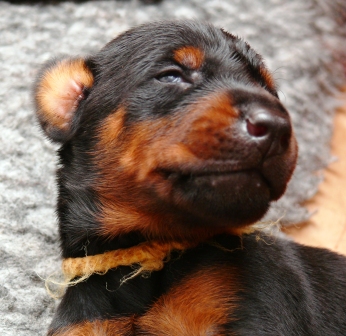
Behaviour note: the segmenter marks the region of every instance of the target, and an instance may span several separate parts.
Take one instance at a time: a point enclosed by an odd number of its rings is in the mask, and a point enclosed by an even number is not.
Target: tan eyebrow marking
[[[174,51],[174,59],[181,64],[191,69],[196,70],[200,68],[203,63],[204,59],[204,52],[200,49],[196,47],[190,46],[186,46],[181,48]]]

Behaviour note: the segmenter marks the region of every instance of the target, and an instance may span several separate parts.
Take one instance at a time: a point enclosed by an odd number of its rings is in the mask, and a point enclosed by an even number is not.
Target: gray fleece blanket
[[[339,0],[164,0],[158,4],[147,4],[134,0],[130,1],[108,1],[19,3],[0,1],[0,274],[0,335],[5,336],[14,335],[18,336],[45,335],[57,302],[46,293],[43,279],[60,268],[57,227],[54,210],[56,197],[54,146],[45,139],[36,123],[32,101],[32,86],[40,65],[52,57],[63,54],[74,55],[86,55],[97,50],[116,35],[130,27],[147,21],[169,19],[196,19],[208,21],[246,39],[265,59],[280,87],[280,97],[291,113],[300,147],[300,155],[297,169],[285,196],[272,207],[266,219],[275,220],[282,217],[283,224],[297,223],[307,218],[308,213],[300,204],[314,195],[321,179],[319,172],[330,161],[329,142],[332,130],[333,112],[340,102],[337,98],[341,86],[345,84],[346,42],[346,1]]]

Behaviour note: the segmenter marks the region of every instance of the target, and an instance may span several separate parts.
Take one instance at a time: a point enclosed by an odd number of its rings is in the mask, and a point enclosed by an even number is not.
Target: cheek
[[[120,160],[120,165],[126,167],[126,171],[130,172],[137,176],[137,182],[143,181],[159,170],[171,169],[188,170],[197,165],[201,165],[208,160],[221,160],[225,154],[229,155],[233,150],[234,140],[233,127],[239,119],[239,112],[233,107],[229,96],[223,92],[200,99],[198,103],[192,104],[183,111],[178,111],[173,115],[168,116],[149,121],[137,123],[131,131],[132,135],[129,139],[124,152]]]
[[[175,214],[174,205],[169,203],[173,183],[168,179],[162,177],[163,169],[188,169],[202,163],[206,154],[210,157],[214,155],[213,151],[200,150],[201,138],[210,127],[210,138],[206,140],[205,145],[213,138],[217,130],[229,124],[233,117],[231,111],[220,108],[218,112],[202,104],[172,116],[131,123],[129,127],[125,122],[125,118],[127,111],[123,108],[118,109],[103,122],[99,130],[94,162],[98,171],[98,176],[94,186],[100,200],[101,206],[99,217],[101,224],[100,232],[106,235],[113,235],[134,230],[138,230],[144,233],[151,232],[155,235],[159,235],[167,223],[176,223],[175,217],[182,215]],[[167,232],[166,236],[180,234],[178,228],[170,227],[172,232]]]
[[[232,136],[232,126],[238,121],[238,111],[232,107],[230,97],[225,93],[211,95],[199,100],[197,104],[192,104],[186,110],[177,112],[169,116],[143,121],[133,122],[130,126],[124,127],[124,119],[127,112],[124,108],[120,108],[107,118],[100,127],[98,145],[96,151],[96,164],[100,172],[99,190],[103,195],[113,186],[118,188],[126,182],[128,190],[152,187],[161,195],[169,193],[171,186],[170,181],[161,177],[166,171],[190,171],[208,161],[222,160],[224,155],[231,155],[234,143]]]
[[[110,184],[115,183],[114,178],[119,167],[119,156],[121,151],[122,145],[123,128],[125,111],[122,107],[106,118],[99,128],[98,132],[97,143],[93,154],[94,160],[94,164],[98,172],[98,177],[96,183],[96,188],[99,192],[105,187],[106,189],[110,187]]]
[[[223,102],[219,97],[213,102],[212,100],[206,104],[206,111],[204,105],[194,107],[194,111],[191,112],[192,115],[196,115],[184,137],[182,142],[187,145],[190,151],[197,157],[203,160],[216,159],[221,159],[224,153],[232,151],[234,140],[233,128],[238,120],[238,114],[237,110],[233,108],[227,98]]]

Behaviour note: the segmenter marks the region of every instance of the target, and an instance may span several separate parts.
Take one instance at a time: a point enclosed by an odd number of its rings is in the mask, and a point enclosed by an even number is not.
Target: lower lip
[[[218,181],[223,180],[232,179],[238,176],[247,176],[251,179],[253,177],[259,177],[260,173],[256,170],[252,170],[248,169],[249,170],[241,170],[221,172],[194,173],[193,172],[189,173],[165,172],[163,174],[167,180],[174,181],[203,180],[209,180],[213,186]]]
[[[191,179],[196,181],[194,182],[209,183],[213,187],[218,187],[224,183],[230,186],[234,189],[242,189],[245,185],[250,183],[254,187],[260,188],[264,186],[265,182],[264,182],[263,178],[258,171],[254,170],[243,170],[241,171],[237,171],[221,173],[212,173],[200,175],[191,175]]]

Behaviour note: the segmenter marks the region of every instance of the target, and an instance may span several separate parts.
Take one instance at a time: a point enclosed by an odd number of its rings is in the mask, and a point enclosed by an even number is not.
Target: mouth
[[[171,203],[175,204],[178,208],[186,210],[191,213],[212,220],[221,220],[221,222],[231,222],[235,224],[243,225],[257,220],[264,215],[268,208],[271,200],[270,185],[268,181],[264,178],[259,169],[251,168],[242,168],[232,169],[225,167],[189,170],[166,169],[162,169],[158,172],[163,180],[170,184],[169,193],[163,196]]]
[[[229,181],[234,183],[233,188],[240,188],[243,181],[243,177],[250,179],[258,179],[262,181],[256,183],[257,187],[264,183],[270,189],[270,184],[261,173],[260,169],[256,168],[247,168],[236,166],[231,168],[223,166],[220,166],[215,169],[215,167],[210,168],[198,169],[158,169],[157,172],[165,180],[175,184],[187,183],[192,181],[209,183],[211,187],[216,187],[218,183],[223,181],[225,182]],[[241,182],[236,180],[241,179]]]
[[[164,178],[168,180],[185,179],[202,177],[225,176],[241,173],[247,173],[253,171],[259,171],[258,164],[256,164],[245,166],[230,160],[222,163],[216,161],[216,162],[200,164],[192,166],[187,165],[178,167],[160,168],[156,169],[156,173],[160,174]]]

